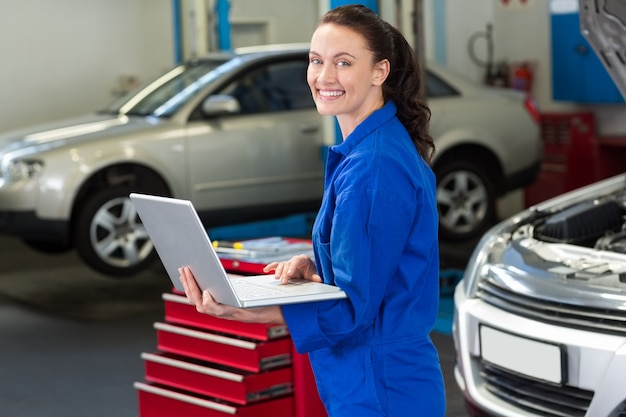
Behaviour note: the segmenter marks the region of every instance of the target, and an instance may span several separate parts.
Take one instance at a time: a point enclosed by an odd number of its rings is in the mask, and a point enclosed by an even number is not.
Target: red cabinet
[[[541,133],[544,150],[544,156],[538,177],[535,182],[525,189],[525,205],[528,207],[564,193],[605,178],[623,173],[626,162],[626,137],[622,136],[612,137],[598,136],[594,113],[587,111],[560,113],[541,113]]]
[[[145,381],[134,383],[138,396],[140,417],[158,417],[187,416],[209,417],[232,415],[248,417],[280,416],[285,417],[326,417],[326,413],[318,396],[312,372],[306,355],[300,355],[295,351],[286,326],[243,323],[221,319],[198,313],[183,294],[174,291],[162,295],[165,308],[165,320],[153,324],[157,335],[157,350],[152,353],[141,353],[145,368]],[[259,265],[246,264],[243,271],[239,263],[237,272],[258,273]],[[223,261],[227,269],[233,264]]]

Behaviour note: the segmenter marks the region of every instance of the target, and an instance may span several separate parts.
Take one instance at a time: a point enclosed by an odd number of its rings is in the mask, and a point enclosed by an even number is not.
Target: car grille
[[[626,311],[597,308],[539,299],[516,293],[504,288],[491,279],[485,279],[479,283],[477,296],[487,303],[510,313],[546,323],[555,324],[560,326],[622,336],[626,336]]]
[[[485,363],[482,363],[481,377],[485,380],[486,388],[491,394],[508,403],[512,404],[515,408],[524,410],[538,416],[553,417],[583,417],[586,413],[593,396],[593,392],[566,386],[556,386],[530,379],[498,369]]]

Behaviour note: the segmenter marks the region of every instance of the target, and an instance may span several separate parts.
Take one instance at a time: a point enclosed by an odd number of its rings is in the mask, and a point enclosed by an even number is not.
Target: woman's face
[[[373,54],[367,47],[365,40],[361,35],[351,29],[333,24],[323,24],[316,29],[311,39],[307,80],[319,113],[325,115],[337,115],[344,137],[369,115],[383,105],[382,85],[389,71],[389,64],[386,59],[378,63],[373,63]]]

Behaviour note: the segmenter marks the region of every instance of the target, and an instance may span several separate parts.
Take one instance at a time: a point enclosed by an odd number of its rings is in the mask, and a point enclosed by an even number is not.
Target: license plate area
[[[566,380],[566,348],[561,345],[521,336],[484,325],[479,326],[481,356],[483,360],[497,367],[534,379],[548,382],[557,385],[562,385]]]

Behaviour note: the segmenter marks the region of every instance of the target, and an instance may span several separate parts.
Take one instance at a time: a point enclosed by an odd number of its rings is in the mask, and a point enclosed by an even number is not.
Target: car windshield
[[[194,97],[206,87],[240,60],[236,58],[228,61],[226,59],[194,62],[179,65],[116,100],[104,108],[101,112],[109,114],[169,117],[190,99]]]

